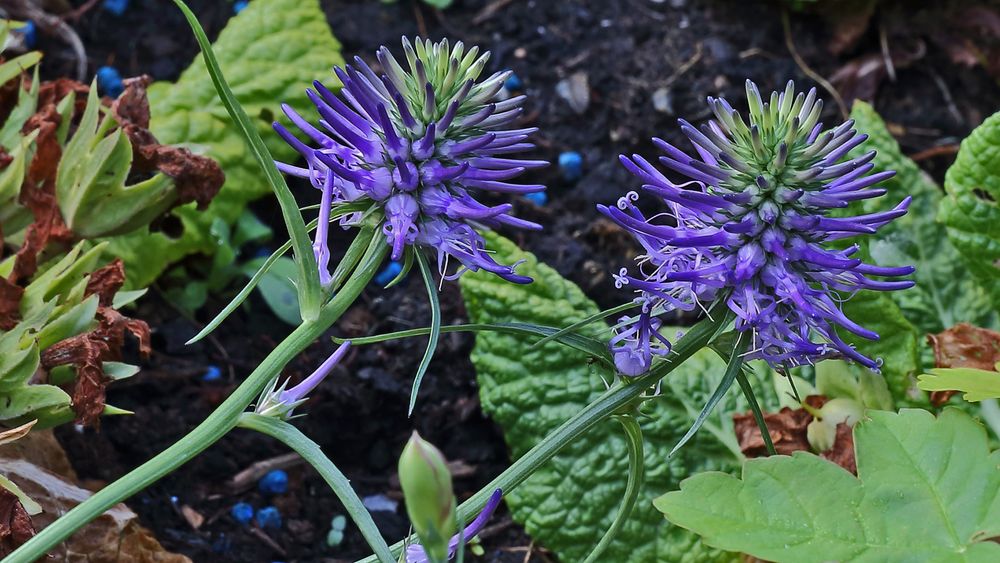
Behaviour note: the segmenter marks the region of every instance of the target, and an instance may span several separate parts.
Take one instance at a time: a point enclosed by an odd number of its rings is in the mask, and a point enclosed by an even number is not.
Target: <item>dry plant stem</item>
[[[797,65],[807,76],[826,90],[836,102],[843,118],[846,119],[849,117],[849,111],[843,99],[833,85],[825,78],[813,70],[805,61],[798,52],[792,37],[790,18],[787,10],[782,12],[782,21],[784,32],[786,46]]]

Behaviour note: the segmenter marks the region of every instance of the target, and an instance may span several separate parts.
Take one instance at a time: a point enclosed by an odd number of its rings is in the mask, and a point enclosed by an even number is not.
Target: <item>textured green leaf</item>
[[[948,239],[945,227],[935,220],[944,195],[940,187],[910,159],[905,156],[872,105],[859,101],[853,105],[851,116],[858,130],[869,135],[869,140],[853,152],[852,157],[871,149],[877,150],[874,171],[895,170],[897,175],[879,185],[887,190],[886,196],[862,202],[863,213],[889,210],[906,196],[912,196],[913,200],[906,215],[881,228],[878,234],[868,238],[868,250],[875,262],[885,266],[913,265],[917,268],[913,278],[916,282],[915,287],[890,294],[908,320],[924,333],[939,332],[960,322],[968,322],[977,326],[997,327],[997,313],[990,305],[985,291],[970,276],[958,252]]]
[[[144,232],[117,239],[110,250],[126,262],[130,285],[136,287],[147,286],[172,262],[194,252],[213,253],[213,238],[209,235],[212,219],[218,217],[231,224],[236,221],[247,203],[269,193],[269,188],[253,156],[232,125],[199,55],[176,84],[155,83],[149,89],[152,119],[151,129],[161,142],[180,145],[218,160],[226,175],[226,183],[207,210],[199,213],[192,204],[175,210],[185,229],[180,238],[173,239],[162,233]],[[332,34],[317,0],[256,0],[230,21],[212,47],[235,95],[250,117],[255,119],[269,151],[277,159],[295,159],[294,153],[271,129],[271,122],[281,116],[280,103],[285,102],[306,114],[309,104],[304,91],[314,79],[328,77],[332,67],[343,63],[339,44]]]
[[[913,409],[894,413],[873,411],[854,430],[858,472],[857,478],[835,464],[808,453],[749,460],[744,465],[742,479],[716,472],[700,474],[682,482],[681,489],[656,499],[656,505],[671,521],[701,534],[707,544],[723,549],[738,550],[769,561],[802,563],[832,561],[991,562],[1000,560],[1000,545],[986,540],[1000,535],[1000,470],[995,453],[991,458],[984,429],[965,413],[950,407],[936,419],[930,412]]]
[[[287,257],[279,257],[259,281],[257,288],[269,307],[276,316],[292,326],[296,326],[301,322],[295,280],[298,274],[296,265],[292,259]],[[247,264],[244,269],[248,277],[253,276],[265,259],[259,259]]]
[[[948,237],[956,249],[961,253],[970,272],[987,290],[993,310],[1000,310],[1000,219],[1000,121],[1000,113],[995,113],[978,127],[963,141],[955,161],[946,174],[945,185],[947,196],[941,203],[939,220],[947,226]]]
[[[964,392],[963,399],[972,402],[977,402],[986,399],[995,399],[1000,398],[1000,374],[996,371],[990,371],[972,368],[933,369],[927,374],[919,375],[919,387],[926,391],[959,391]]]
[[[706,348],[665,378],[659,397],[648,402],[641,417],[647,462],[645,483],[631,517],[602,559],[619,562],[683,562],[732,560],[734,555],[705,548],[694,536],[664,522],[650,502],[656,495],[675,487],[681,479],[702,470],[733,470],[741,457],[732,430],[731,413],[748,409],[738,389],[727,394],[693,440],[670,459],[667,455],[689,427],[724,375],[725,363]],[[513,457],[520,457],[547,434],[603,392],[612,375],[584,353],[552,342],[532,348],[537,338],[520,335],[478,332],[473,353],[484,411],[502,426]],[[624,494],[628,472],[627,444],[619,426],[609,419],[572,444],[517,489],[504,493],[515,519],[524,524],[527,532],[565,561],[582,561],[593,548],[612,521]],[[525,259],[518,271],[536,279],[531,285],[514,285],[486,273],[467,273],[461,283],[471,321],[477,323],[522,322],[561,327],[595,314],[599,310],[577,287],[502,237],[490,234],[488,246],[497,250],[497,261],[510,262]],[[773,388],[755,374],[754,382],[771,405],[775,401]]]

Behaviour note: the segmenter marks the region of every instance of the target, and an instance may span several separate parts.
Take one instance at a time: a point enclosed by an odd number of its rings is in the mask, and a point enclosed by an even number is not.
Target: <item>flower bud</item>
[[[457,530],[456,513],[456,503],[453,491],[451,476],[442,453],[430,443],[423,440],[415,431],[401,454],[398,467],[401,486],[403,491],[407,510],[411,523],[419,538],[422,546],[431,562],[446,561],[448,557],[450,539]]]

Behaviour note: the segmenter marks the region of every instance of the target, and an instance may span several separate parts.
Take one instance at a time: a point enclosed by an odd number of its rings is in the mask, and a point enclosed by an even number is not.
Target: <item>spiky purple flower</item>
[[[508,182],[526,170],[547,165],[545,161],[517,159],[508,155],[535,147],[527,139],[537,128],[510,128],[522,111],[523,96],[500,100],[500,91],[509,72],[499,72],[478,83],[489,56],[474,47],[467,51],[461,42],[451,47],[446,39],[439,43],[418,39],[412,44],[404,37],[402,41],[408,70],[404,70],[385,46],[376,55],[383,73],[379,75],[360,58],[355,58],[356,65],[333,69],[342,85],[339,97],[317,80],[307,93],[320,115],[314,124],[283,104],[284,113],[317,147],[308,146],[277,122],[273,128],[305,158],[306,168],[280,163],[279,168],[287,174],[308,179],[323,195],[314,249],[324,285],[330,281],[327,227],[332,206],[350,202],[369,202],[385,216],[381,227],[395,261],[412,245],[436,250],[439,269],[444,276],[451,257],[463,266],[449,280],[466,270],[488,270],[512,282],[525,283],[531,279],[514,273],[514,267],[495,263],[476,228],[506,225],[529,229],[541,229],[534,223],[511,216],[511,203],[489,205],[479,200],[488,193],[523,194],[545,190],[542,185],[522,185]]]
[[[343,358],[351,347],[351,341],[345,341],[311,374],[299,383],[287,390],[288,381],[283,382],[280,386],[277,384],[278,378],[274,379],[262,393],[255,409],[255,413],[265,416],[269,416],[286,420],[293,417],[293,410],[307,400],[307,395],[315,389],[333,370]]]
[[[502,500],[502,489],[496,489],[491,495],[481,512],[463,531],[461,538],[467,542],[476,536],[490,519]],[[406,550],[406,563],[426,563],[430,561],[424,549],[418,544],[410,544]],[[456,554],[460,537],[457,533],[450,539],[448,549],[448,560],[452,559]]]
[[[857,244],[844,248],[829,243],[876,230],[906,212],[910,197],[889,211],[850,217],[832,217],[830,211],[847,207],[851,202],[881,196],[886,190],[871,187],[895,174],[890,171],[872,174],[874,151],[845,161],[847,153],[868,139],[854,130],[852,120],[825,132],[819,120],[822,105],[814,90],[796,94],[792,83],[765,102],[753,82],[747,81],[749,123],[723,99],[707,99],[716,119],[698,128],[681,119],[680,126],[699,156],[695,159],[660,138],[652,141],[667,154],[658,158],[661,164],[689,180],[676,185],[640,155],[620,158],[627,169],[644,182],[643,188],[664,203],[667,210],[647,217],[635,204],[639,194],[630,191],[615,207],[599,206],[600,211],[631,232],[643,247],[636,274],[629,275],[624,267],[615,277],[616,286],[635,289],[641,309],[636,317],[623,318],[611,343],[618,369],[625,375],[637,375],[649,369],[653,356],[668,353],[671,343],[659,333],[659,315],[670,310],[690,310],[721,299],[736,316],[735,329],[751,333],[746,359],[763,359],[779,370],[827,358],[845,358],[877,370],[879,363],[844,342],[839,329],[872,340],[879,336],[845,317],[839,304],[861,289],[883,291],[910,288],[914,282],[890,279],[912,273],[913,267],[881,267],[861,262]]]

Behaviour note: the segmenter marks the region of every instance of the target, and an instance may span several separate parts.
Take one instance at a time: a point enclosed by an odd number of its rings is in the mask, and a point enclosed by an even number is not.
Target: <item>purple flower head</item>
[[[467,542],[477,535],[491,518],[494,512],[499,505],[502,498],[502,493],[501,489],[496,489],[492,494],[481,512],[463,531],[462,538]],[[423,548],[418,544],[409,544],[406,549],[406,563],[429,563],[429,559]],[[451,560],[456,554],[460,537],[457,533],[451,539],[449,543],[448,559]]]
[[[828,243],[875,231],[905,213],[911,198],[907,198],[890,211],[850,217],[831,217],[831,211],[849,206],[849,202],[881,196],[886,190],[871,187],[895,174],[891,171],[872,174],[874,151],[846,160],[847,153],[868,139],[853,129],[853,120],[826,131],[818,121],[822,105],[814,90],[796,94],[792,83],[765,102],[752,82],[748,81],[749,123],[723,99],[707,99],[716,119],[698,128],[681,119],[680,124],[698,156],[694,158],[660,138],[653,141],[666,154],[658,159],[662,165],[688,179],[676,185],[640,155],[620,158],[625,167],[642,181],[644,190],[660,200],[667,211],[647,216],[635,205],[639,195],[631,191],[613,207],[598,206],[600,211],[631,232],[643,248],[633,275],[623,269],[615,278],[617,288],[628,287],[638,293],[639,315],[621,319],[611,345],[619,372],[635,376],[649,369],[653,356],[668,353],[671,344],[658,332],[658,315],[674,310],[690,310],[721,299],[736,314],[735,329],[751,333],[746,359],[762,359],[780,370],[826,358],[850,359],[877,371],[879,364],[842,340],[841,329],[871,340],[879,336],[845,317],[839,304],[859,290],[898,290],[912,287],[913,281],[892,279],[912,273],[913,267],[881,267],[861,262],[857,244],[845,248]]]
[[[437,43],[417,38],[414,44],[402,38],[407,70],[383,46],[377,54],[381,75],[357,57],[354,66],[333,69],[342,85],[338,96],[317,80],[307,94],[317,109],[318,119],[313,123],[284,104],[284,113],[312,143],[305,144],[278,122],[273,127],[305,159],[306,168],[277,163],[286,174],[308,179],[322,194],[321,210],[314,248],[324,286],[330,282],[327,226],[332,206],[350,202],[368,202],[384,216],[382,231],[395,261],[411,246],[436,249],[440,271],[444,276],[450,257],[462,265],[450,280],[467,270],[487,270],[516,283],[528,283],[531,279],[514,273],[514,267],[497,264],[485,248],[485,240],[475,229],[502,225],[539,230],[540,225],[511,216],[511,204],[488,204],[479,200],[489,194],[524,194],[545,190],[543,185],[522,185],[509,182],[526,170],[548,165],[545,161],[517,159],[509,155],[535,147],[527,140],[537,129],[511,127],[522,112],[523,95],[501,100],[500,91],[511,71],[499,72],[477,83],[490,55],[473,47],[467,51],[461,41],[452,47],[447,40]]]
[[[347,353],[351,345],[350,341],[346,341],[337,348],[314,372],[290,389],[286,389],[288,382],[287,380],[277,387],[277,377],[264,391],[255,409],[256,414],[284,419],[292,418],[294,409],[306,401],[308,393],[315,389],[332,371]]]

